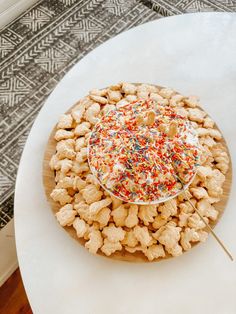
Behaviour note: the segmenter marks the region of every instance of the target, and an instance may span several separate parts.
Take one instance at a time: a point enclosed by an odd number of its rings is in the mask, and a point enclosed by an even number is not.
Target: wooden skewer
[[[188,201],[191,206],[195,211],[203,222],[208,230],[212,235],[218,243],[222,248],[226,254],[227,254],[231,261],[234,261],[234,259],[233,257],[226,247],[216,234],[211,227],[205,220],[202,214],[201,213],[191,201],[184,188],[184,184],[177,174],[176,172],[175,175],[178,180],[179,180],[182,185],[183,189],[183,194],[184,192],[185,197]],[[174,164],[172,163],[173,166],[176,171]]]
[[[201,213],[200,212],[194,205],[191,201],[184,189],[184,194],[190,204],[204,223],[206,227],[208,230],[220,245],[225,252],[227,254],[231,261],[233,261],[234,260],[232,255],[231,254],[228,250],[223,243],[216,234],[211,227],[205,220]]]
[[[183,187],[183,192],[185,196],[185,197],[191,206],[195,211],[203,222],[208,230],[216,240],[218,243],[222,248],[226,254],[227,254],[231,261],[235,260],[234,259],[233,257],[226,247],[216,234],[211,227],[205,220],[201,213],[194,205],[191,201],[189,197],[184,189],[184,185],[183,183],[177,175],[176,176],[182,185]]]

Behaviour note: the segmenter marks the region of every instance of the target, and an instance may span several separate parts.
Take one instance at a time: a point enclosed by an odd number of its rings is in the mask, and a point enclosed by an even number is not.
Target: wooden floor
[[[31,314],[32,312],[25,291],[22,281],[19,269],[19,267],[13,274],[4,284],[0,289],[0,314]]]

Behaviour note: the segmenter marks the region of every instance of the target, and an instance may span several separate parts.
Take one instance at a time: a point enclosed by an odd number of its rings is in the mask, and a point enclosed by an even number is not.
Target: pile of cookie
[[[208,234],[205,230],[205,225],[194,210],[183,193],[168,201],[157,205],[138,205],[126,203],[103,190],[89,168],[87,156],[89,138],[94,125],[98,122],[100,118],[111,110],[122,107],[134,101],[149,99],[156,101],[159,105],[172,107],[178,115],[187,117],[197,131],[202,152],[196,176],[186,192],[188,196],[204,217],[207,223],[212,223],[218,220],[219,212],[213,205],[220,201],[223,193],[223,186],[229,166],[229,158],[226,148],[221,143],[222,135],[215,126],[213,120],[200,108],[197,97],[186,97],[168,88],[162,88],[151,85],[143,84],[120,83],[101,90],[93,90],[76,104],[70,112],[61,116],[54,137],[57,142],[56,151],[50,161],[50,166],[55,175],[55,187],[51,193],[51,198],[61,206],[60,210],[55,214],[60,226],[74,228],[78,238],[85,238],[85,247],[92,253],[103,252],[107,257],[118,251],[133,253],[140,251],[151,261],[169,256],[178,256],[191,248],[193,243],[206,241]]]

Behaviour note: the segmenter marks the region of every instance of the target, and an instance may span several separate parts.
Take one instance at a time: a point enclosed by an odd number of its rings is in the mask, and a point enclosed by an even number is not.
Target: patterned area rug
[[[236,0],[120,0],[41,0],[0,32],[0,153],[1,157],[0,168],[0,230],[13,216],[14,187],[18,166],[22,151],[30,129],[42,105],[57,83],[74,64],[90,51],[105,41],[123,31],[146,22],[163,17],[183,13],[207,11],[223,11],[234,12],[236,8]]]

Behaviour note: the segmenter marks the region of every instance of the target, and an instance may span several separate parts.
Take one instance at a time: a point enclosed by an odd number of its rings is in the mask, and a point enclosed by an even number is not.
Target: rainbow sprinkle
[[[197,135],[189,120],[177,114],[174,109],[168,106],[163,106],[154,101],[150,100],[140,100],[126,105],[121,108],[111,111],[100,120],[95,126],[92,132],[89,143],[89,152],[88,157],[91,170],[97,178],[102,186],[112,194],[126,202],[137,203],[152,203],[172,196],[178,193],[182,188],[178,178],[187,185],[190,182],[196,171],[196,167],[199,159],[200,151]],[[178,128],[176,134],[170,136],[169,129],[174,120]],[[153,124],[149,124],[145,122],[150,111],[155,112]]]

